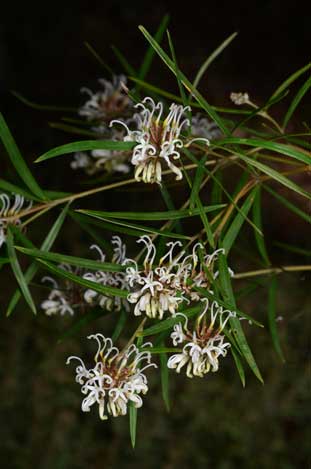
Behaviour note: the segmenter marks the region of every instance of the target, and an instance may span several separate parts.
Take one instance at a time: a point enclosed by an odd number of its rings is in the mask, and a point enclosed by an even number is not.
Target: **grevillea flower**
[[[100,124],[108,124],[110,120],[116,117],[120,118],[121,116],[126,115],[132,106],[132,102],[125,91],[126,78],[123,74],[119,76],[113,76],[112,82],[104,79],[100,79],[98,80],[104,89],[95,93],[94,93],[89,89],[85,87],[80,90],[90,97],[80,109],[78,113],[82,116],[85,117],[90,121],[96,121]]]
[[[64,314],[74,315],[76,309],[86,310],[87,305],[84,299],[84,287],[66,279],[59,283],[53,278],[49,276],[42,277],[42,282],[49,282],[52,287],[47,299],[41,303],[41,307],[44,311],[46,315],[50,316],[59,314],[63,316]],[[73,269],[69,264],[60,264],[58,267],[76,275],[82,276],[83,273],[80,268]]]
[[[143,403],[141,394],[146,394],[148,390],[148,386],[147,379],[143,371],[150,367],[156,367],[155,363],[151,363],[151,356],[150,352],[144,350],[145,347],[151,347],[152,343],[147,343],[143,344],[140,350],[133,344],[124,350],[120,351],[113,344],[112,340],[103,336],[102,334],[94,334],[87,338],[96,340],[98,347],[97,352],[94,358],[95,364],[94,368],[87,368],[82,360],[76,356],[72,356],[67,359],[67,365],[72,360],[78,360],[79,365],[76,369],[76,381],[82,386],[81,391],[85,396],[81,407],[83,412],[90,412],[90,407],[94,404],[98,404],[99,408],[99,415],[102,420],[107,419],[109,414],[115,417],[126,414],[130,402],[137,408],[141,407]],[[143,362],[147,363],[142,367]]]
[[[129,305],[127,299],[97,292],[91,289],[87,289],[84,294],[84,298],[87,304],[95,306],[96,304],[109,311],[113,310],[118,311],[123,307],[129,312]],[[126,276],[125,272],[104,272],[99,270],[95,272],[88,272],[83,275],[83,278],[97,283],[101,285],[110,286],[126,290],[128,290],[128,283],[125,278]],[[123,265],[126,260],[126,247],[118,236],[114,236],[112,239],[113,249],[114,253],[111,262],[117,264]],[[100,256],[100,261],[105,263],[106,256],[97,245],[92,245],[90,249],[96,249]]]
[[[133,115],[133,119],[137,126],[136,130],[131,131],[125,122],[118,120],[113,120],[110,125],[117,123],[125,127],[127,134],[123,141],[134,141],[138,143],[134,148],[131,161],[135,168],[135,180],[150,183],[161,183],[162,177],[163,165],[165,165],[176,174],[176,180],[181,180],[183,176],[180,168],[175,165],[174,161],[180,158],[180,150],[185,146],[180,134],[182,130],[189,125],[189,119],[185,117],[185,113],[191,110],[189,106],[185,107],[175,104],[171,104],[169,112],[165,119],[162,121],[163,109],[163,105],[161,102],[155,103],[152,98],[146,97],[142,102],[133,106],[141,111]]]
[[[250,102],[248,93],[244,93],[240,92],[237,93],[233,92],[230,94],[230,98],[234,104],[239,105],[250,104]]]
[[[204,249],[202,243],[197,243],[192,247],[192,251],[189,255],[182,249],[180,241],[166,243],[169,251],[157,262],[157,249],[149,237],[145,235],[136,242],[145,244],[146,252],[142,269],[134,260],[128,259],[124,262],[127,264],[125,279],[131,292],[128,296],[129,303],[135,304],[134,315],[140,315],[145,314],[149,317],[162,319],[165,313],[176,314],[180,305],[184,300],[188,303],[200,301],[203,295],[195,288],[200,288],[210,291],[213,278],[217,277],[217,271],[214,273],[214,264],[219,253],[225,250],[220,249],[211,254],[202,254],[199,258],[198,250]]]
[[[191,124],[191,132],[192,136],[197,137],[202,137],[206,139],[211,140],[216,139],[221,137],[222,133],[216,123],[207,119],[206,117],[202,117],[200,112],[192,117]]]
[[[183,345],[182,351],[171,356],[167,364],[168,368],[175,369],[178,374],[185,365],[186,368],[186,375],[191,379],[193,376],[202,377],[210,371],[216,372],[219,367],[219,358],[226,356],[230,343],[225,341],[225,335],[222,333],[230,317],[235,317],[237,313],[222,309],[215,300],[209,308],[209,301],[205,299],[206,304],[204,310],[196,320],[194,329],[188,329],[187,318],[181,314],[185,319],[184,324],[180,323],[174,325],[174,330],[171,335],[174,346]]]
[[[7,194],[3,193],[0,196],[0,248],[6,241],[7,232],[7,228],[9,224],[17,226],[21,224],[21,221],[18,217],[19,212],[24,208],[26,209],[30,209],[32,205],[30,201],[27,207],[23,207],[25,201],[24,197],[18,194],[13,194],[14,200],[12,200]],[[15,217],[14,218],[10,220],[11,217]]]

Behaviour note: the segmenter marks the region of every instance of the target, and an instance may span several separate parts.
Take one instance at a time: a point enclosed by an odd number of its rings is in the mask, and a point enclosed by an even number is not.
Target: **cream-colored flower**
[[[196,320],[194,329],[189,330],[186,317],[183,324],[179,323],[174,326],[174,330],[171,335],[173,345],[183,344],[182,352],[178,352],[170,357],[167,364],[169,368],[175,369],[178,374],[185,365],[186,367],[186,374],[190,379],[194,376],[198,377],[202,377],[210,371],[216,372],[219,367],[219,358],[226,356],[230,343],[225,341],[225,335],[222,333],[230,317],[235,317],[237,313],[225,310],[214,300],[209,308],[209,301],[205,299],[206,304],[204,310]]]
[[[25,201],[24,197],[18,194],[13,194],[14,200],[11,199],[5,192],[0,195],[0,248],[6,242],[7,230],[8,225],[11,224],[17,226],[21,224],[21,221],[18,217],[19,212],[21,212],[24,207],[24,203]],[[31,200],[28,205],[25,209],[31,209],[32,204]],[[10,217],[14,217],[14,219],[10,220]]]
[[[147,343],[143,344],[140,350],[133,344],[129,346],[126,350],[120,352],[118,348],[114,346],[112,340],[103,336],[102,334],[94,334],[87,338],[96,340],[98,347],[97,352],[94,358],[95,364],[93,368],[87,369],[83,361],[78,356],[72,356],[67,359],[67,365],[72,360],[78,360],[80,363],[76,370],[76,381],[82,385],[81,391],[86,397],[83,399],[81,408],[83,412],[90,412],[90,407],[94,404],[98,404],[99,408],[99,415],[102,420],[107,419],[109,414],[114,417],[126,415],[129,403],[132,402],[137,409],[143,405],[141,394],[146,394],[148,390],[148,386],[147,379],[143,371],[150,367],[156,367],[155,363],[151,363],[151,355],[149,351],[144,351],[144,347],[151,347],[152,343]],[[143,362],[148,363],[142,367]]]

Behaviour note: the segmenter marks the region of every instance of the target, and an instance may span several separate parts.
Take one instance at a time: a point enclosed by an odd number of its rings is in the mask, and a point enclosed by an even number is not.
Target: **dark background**
[[[279,326],[287,362],[282,364],[273,351],[267,330],[258,331],[246,325],[246,330],[265,380],[264,387],[248,372],[246,390],[242,389],[231,359],[224,361],[221,371],[203,380],[187,380],[182,376],[172,380],[172,412],[166,415],[161,399],[159,383],[153,382],[139,417],[138,444],[134,454],[130,447],[127,418],[101,423],[94,408],[91,414],[80,413],[80,387],[73,382],[73,371],[63,366],[67,355],[87,353],[84,336],[93,331],[93,325],[78,337],[61,345],[55,344],[63,329],[69,327],[71,320],[41,317],[34,319],[21,307],[10,320],[4,320],[1,345],[3,383],[0,397],[3,409],[0,431],[0,461],[5,469],[39,467],[44,469],[127,468],[237,468],[294,469],[307,467],[308,431],[308,364],[307,359],[308,331],[307,314],[310,309],[310,277],[303,275],[284,275],[280,280],[278,303],[283,320]],[[62,114],[36,111],[26,107],[9,93],[13,90],[38,103],[76,107],[83,102],[79,89],[84,85],[96,90],[96,79],[106,74],[82,44],[87,40],[117,73],[123,71],[110,47],[113,43],[124,53],[133,66],[139,66],[147,45],[137,26],[141,23],[153,34],[165,13],[171,13],[170,29],[181,69],[192,79],[203,60],[233,31],[240,34],[212,66],[201,82],[201,91],[211,104],[228,105],[230,91],[248,91],[258,103],[263,102],[286,77],[310,61],[311,40],[310,15],[301,2],[262,1],[258,2],[209,1],[202,4],[194,2],[184,6],[179,2],[109,1],[48,3],[16,2],[7,3],[0,20],[0,92],[1,108],[26,158],[30,162],[43,152],[74,137],[50,128],[47,122],[58,120]],[[73,183],[67,160],[58,166],[44,165],[35,168],[39,181],[53,189],[67,190]],[[282,214],[268,208],[269,218],[264,222],[277,238],[298,243],[308,237],[305,225],[297,234],[294,224],[291,228]],[[150,82],[176,92],[176,82],[157,58],[148,76]],[[266,324],[267,290],[260,290],[259,294],[244,302],[243,308]],[[67,231],[56,250],[79,254],[80,241],[74,231]],[[294,122],[310,118],[310,101],[306,97]],[[13,290],[16,286],[1,279],[1,302],[7,287]],[[2,152],[0,173],[9,169]],[[283,261],[301,263],[304,259],[289,258]],[[282,113],[286,100],[275,113]],[[106,209],[110,202],[105,196]]]

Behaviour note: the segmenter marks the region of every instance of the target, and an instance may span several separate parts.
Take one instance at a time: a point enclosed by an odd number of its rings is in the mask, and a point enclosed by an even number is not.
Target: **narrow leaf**
[[[237,369],[242,383],[242,386],[245,387],[245,374],[243,366],[238,354],[234,348],[235,347],[231,347],[231,350],[230,348],[235,364]]]
[[[7,240],[6,238],[7,243],[8,253],[10,261],[11,266],[16,279],[22,292],[25,299],[33,313],[36,314],[36,308],[30,292],[28,288],[27,282],[24,276],[18,261],[14,247],[13,242],[13,237],[11,232],[10,227],[8,227]]]
[[[137,409],[132,401],[129,401],[129,419],[130,433],[131,443],[134,450],[136,442],[137,420]]]
[[[46,198],[43,192],[32,175],[21,154],[9,129],[6,123],[2,114],[0,112],[0,137],[6,149],[12,163],[21,179],[22,179],[31,192],[41,200],[45,200]]]
[[[268,322],[274,348],[276,352],[284,363],[285,359],[281,348],[280,343],[277,326],[276,317],[276,309],[277,287],[277,281],[276,277],[273,277],[270,282],[269,287],[268,315]]]
[[[253,206],[253,220],[258,229],[263,233],[262,226],[262,219],[261,212],[262,208],[261,199],[261,187],[259,186],[257,191],[255,195]],[[271,264],[266,247],[264,236],[262,236],[256,231],[254,231],[256,243],[260,254],[266,266],[268,266]]]
[[[160,353],[160,365],[161,379],[161,383],[162,397],[167,411],[169,412],[170,408],[169,389],[169,370],[167,364],[168,358],[166,353],[162,353],[161,355]]]
[[[311,85],[311,75],[305,82],[299,90],[292,101],[286,113],[283,123],[283,129],[285,129],[286,128],[288,123],[296,109],[303,97],[307,92],[309,89]]]
[[[53,244],[62,226],[66,216],[69,206],[68,204],[62,211],[56,220],[41,246],[41,251],[48,251]],[[38,269],[37,263],[32,263],[28,268],[25,273],[24,277],[26,282],[28,283],[32,280],[36,273]],[[13,296],[9,304],[7,311],[7,316],[9,316],[13,311],[21,296],[19,291],[16,291]]]

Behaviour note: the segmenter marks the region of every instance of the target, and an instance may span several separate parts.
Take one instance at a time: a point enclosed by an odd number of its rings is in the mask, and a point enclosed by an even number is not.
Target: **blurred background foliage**
[[[262,330],[246,325],[245,329],[265,381],[264,387],[248,372],[246,389],[242,388],[231,358],[223,361],[219,372],[202,379],[188,379],[172,374],[170,415],[166,413],[161,397],[160,383],[151,380],[150,391],[138,416],[138,437],[135,453],[130,447],[127,417],[101,422],[96,411],[84,415],[80,410],[81,395],[72,373],[64,364],[68,355],[93,353],[84,337],[89,333],[101,329],[104,319],[99,319],[74,337],[58,344],[58,339],[74,320],[65,318],[32,317],[21,304],[10,319],[1,319],[1,390],[0,459],[5,469],[38,467],[43,469],[126,468],[243,468],[292,469],[308,467],[308,444],[311,440],[308,410],[310,367],[307,354],[310,336],[310,273],[279,275],[278,304],[279,330],[286,361],[284,365],[274,353],[267,328]],[[138,65],[147,46],[137,26],[140,22],[153,32],[167,11],[172,15],[170,26],[181,68],[190,77],[206,57],[231,32],[238,30],[239,36],[216,62],[202,82],[201,90],[211,104],[228,105],[230,91],[248,91],[260,104],[284,78],[310,60],[311,34],[307,27],[308,12],[297,11],[297,6],[291,2],[264,1],[255,9],[252,2],[215,2],[208,5],[182,8],[180,3],[169,5],[160,1],[153,4],[133,0],[126,5],[119,1],[85,3],[81,1],[35,6],[22,2],[17,9],[13,3],[7,5],[7,15],[2,15],[0,27],[0,87],[1,109],[28,162],[48,149],[75,138],[50,128],[47,121],[55,119],[55,114],[28,109],[9,93],[14,89],[36,102],[77,107],[83,100],[79,91],[81,85],[96,89],[96,79],[104,74],[82,43],[88,40],[117,73],[121,71],[110,47],[112,43],[123,51],[134,66]],[[269,249],[274,266],[309,261],[276,247],[275,240],[310,247],[310,228],[269,200],[265,204],[264,221]],[[69,159],[65,157],[50,165],[40,165],[35,172],[42,184],[52,189],[76,190],[78,186],[69,167]],[[68,220],[53,250],[74,255],[84,255],[91,240]],[[133,191],[120,190],[111,197],[106,193],[93,201],[93,209],[123,209],[125,199],[129,207],[134,207],[141,194]],[[255,294],[241,300],[241,309],[267,324],[267,289],[263,286]],[[159,60],[155,60],[147,79],[175,93],[176,84]],[[1,314],[7,301],[7,294],[16,288],[12,278],[2,275],[0,291]],[[310,117],[310,102],[306,98],[295,118],[297,123]],[[140,209],[157,208],[160,196],[154,197],[151,192]],[[14,177],[2,152],[0,173]],[[231,263],[235,271],[247,270],[248,265],[240,265],[237,250]],[[31,238],[36,244],[42,234],[32,227]],[[300,184],[310,188],[310,175],[305,175]],[[113,328],[114,318],[110,318],[104,329]],[[285,100],[278,108],[281,114],[286,106]],[[246,230],[245,243],[252,243]],[[52,223],[52,217],[48,215],[45,223]]]

